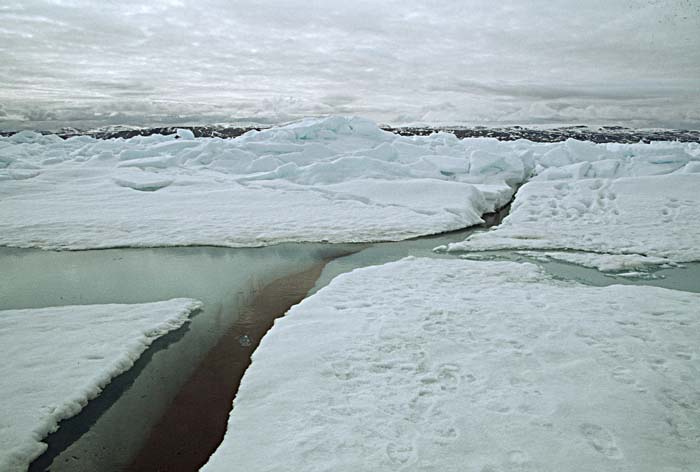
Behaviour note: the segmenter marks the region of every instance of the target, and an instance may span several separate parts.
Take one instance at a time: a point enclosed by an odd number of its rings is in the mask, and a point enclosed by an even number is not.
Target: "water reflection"
[[[236,321],[244,306],[248,306],[258,292],[274,280],[286,275],[303,272],[334,256],[345,254],[353,248],[340,245],[306,244],[285,244],[266,248],[233,249],[204,247],[121,249],[69,252],[0,248],[0,309],[29,308],[78,304],[141,303],[180,297],[190,297],[204,301],[204,308],[188,325],[186,334],[177,339],[170,337],[156,344],[143,355],[139,369],[129,371],[92,406],[77,416],[47,439],[53,446],[32,469],[41,471],[53,460],[50,471],[125,470],[146,439],[152,426],[156,424],[196,368]]]

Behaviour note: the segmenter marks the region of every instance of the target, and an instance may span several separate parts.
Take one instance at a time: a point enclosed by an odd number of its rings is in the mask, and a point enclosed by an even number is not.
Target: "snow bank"
[[[240,386],[224,441],[202,470],[206,472],[237,470],[276,471],[355,471],[359,470],[486,471],[506,470],[569,471],[615,470],[656,472],[660,470],[691,471],[700,461],[700,438],[697,427],[700,421],[700,380],[696,374],[700,320],[697,316],[699,295],[651,287],[615,286],[597,288],[552,280],[532,264],[408,258],[392,264],[361,269],[336,278],[330,285],[291,309],[263,340]]]
[[[449,251],[507,249],[512,248],[535,249],[571,249],[598,253],[621,254],[664,258],[664,262],[683,262],[700,260],[700,227],[697,223],[700,219],[700,174],[675,173],[670,175],[620,178],[546,181],[535,180],[523,186],[519,191],[509,216],[495,230],[470,236],[466,241],[449,245]]]
[[[332,117],[308,120],[258,132],[253,131],[233,140],[213,138],[196,139],[182,129],[175,135],[103,140],[80,136],[66,140],[25,131],[0,140],[0,245],[8,246],[75,249],[128,246],[208,245],[231,246],[255,246],[287,241],[326,241],[337,242],[395,240],[462,228],[482,222],[480,216],[507,203],[516,187],[535,174],[539,180],[555,178],[606,178],[673,173],[686,175],[688,183],[699,175],[700,145],[658,142],[651,145],[598,145],[570,140],[564,143],[540,144],[523,141],[505,143],[490,139],[460,140],[447,132],[423,137],[404,137],[385,132],[369,121],[358,118]]]
[[[88,305],[0,311],[0,343],[3,347],[4,361],[0,366],[0,395],[4,400],[0,405],[0,469],[4,472],[24,471],[47,447],[41,440],[56,429],[60,420],[74,416],[116,376],[129,368],[155,339],[185,324],[190,313],[200,307],[200,303],[191,299],[174,299],[169,301],[131,305]]]

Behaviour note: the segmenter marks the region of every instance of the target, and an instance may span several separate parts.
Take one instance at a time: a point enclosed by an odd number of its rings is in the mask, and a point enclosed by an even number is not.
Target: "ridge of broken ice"
[[[700,175],[700,147],[697,143],[608,144],[600,145],[572,140],[561,143],[504,142],[482,138],[461,140],[448,133],[408,137],[385,132],[369,121],[355,116],[304,120],[285,126],[249,132],[235,139],[197,138],[183,130],[174,135],[102,140],[84,136],[65,139],[25,131],[0,140],[0,246],[76,249],[128,246],[210,245],[229,246],[257,246],[290,241],[320,241],[339,242],[395,240],[453,230],[481,223],[481,215],[507,203],[517,187],[527,181],[598,179],[605,182],[622,177],[683,174],[688,183]]]
[[[56,430],[59,422],[80,412],[90,399],[94,399],[113,378],[129,369],[155,339],[183,325],[191,313],[201,307],[200,302],[190,299],[174,299],[167,301],[127,305],[116,304],[68,306],[33,309],[6,310],[0,311],[0,341],[5,357],[0,369],[0,397],[6,400],[0,406],[0,469],[4,472],[22,472],[47,448],[42,441],[46,435]]]

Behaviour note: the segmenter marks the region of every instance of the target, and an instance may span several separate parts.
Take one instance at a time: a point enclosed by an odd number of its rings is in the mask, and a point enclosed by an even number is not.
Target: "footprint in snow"
[[[614,436],[606,429],[599,425],[591,423],[584,423],[580,425],[579,430],[582,435],[593,449],[599,453],[611,459],[620,459],[624,456],[617,446]]]
[[[443,392],[452,392],[456,391],[459,385],[460,381],[459,375],[461,370],[459,366],[455,364],[443,364],[438,370],[437,379]]]
[[[412,444],[404,443],[397,443],[391,442],[386,447],[386,454],[391,464],[397,467],[405,466],[411,463],[415,460],[415,449]]]

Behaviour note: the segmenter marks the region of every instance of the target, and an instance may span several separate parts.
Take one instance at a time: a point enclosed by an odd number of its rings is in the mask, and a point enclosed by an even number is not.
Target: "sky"
[[[52,129],[65,126],[94,127],[119,124],[145,126],[169,124],[281,123],[309,116],[336,114],[365,116],[381,124],[476,125],[618,125],[636,127],[700,128],[700,0],[466,0],[462,1],[242,0],[101,0],[0,0],[0,129]]]

